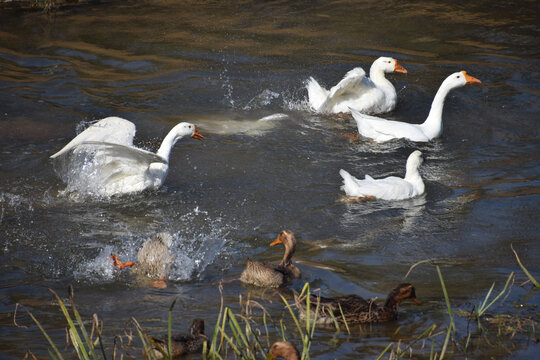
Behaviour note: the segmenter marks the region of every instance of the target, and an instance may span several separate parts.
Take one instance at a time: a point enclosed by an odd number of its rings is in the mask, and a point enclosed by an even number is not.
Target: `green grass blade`
[[[168,314],[168,342],[167,346],[168,354],[168,359],[172,359],[172,311],[174,307],[177,300],[177,298],[175,298],[172,303],[169,309]]]
[[[293,319],[302,338],[304,337],[304,333],[301,326],[299,321],[297,317],[295,316],[294,312],[291,307],[288,303],[286,299],[280,294],[279,294],[282,300],[286,306]]]
[[[317,303],[315,311],[315,315],[312,322],[312,327],[310,332],[309,333],[310,338],[313,338],[313,336],[315,332],[315,327],[317,322],[320,306],[320,298],[317,298]],[[309,330],[308,328],[307,330]]]
[[[521,262],[519,257],[516,251],[514,250],[512,245],[511,244],[511,248],[514,253],[516,257],[516,259],[521,268],[536,288],[540,288],[540,284],[529,272]]]
[[[83,321],[78,311],[74,300],[74,296],[73,287],[70,285],[68,288],[69,298],[72,308],[73,313],[78,324],[84,339],[87,348],[89,352],[93,359],[97,360],[98,357],[94,350],[94,346],[92,342],[89,337],[84,325]],[[84,344],[80,344],[83,346],[84,348]]]
[[[336,328],[337,333],[339,334],[341,332],[339,324],[335,316],[334,315],[333,311],[330,306],[329,308],[328,306],[328,311],[333,321]]]
[[[388,344],[386,348],[382,351],[376,359],[376,360],[380,360],[384,355],[394,344],[393,341],[392,343]]]
[[[443,345],[439,359],[440,360],[442,360],[443,359],[446,352],[447,347],[449,343],[451,334],[453,330],[453,324],[452,322],[448,328],[448,329],[444,344]]]
[[[147,358],[155,360],[157,360],[151,346],[147,344],[146,337],[143,333],[142,329],[140,325],[134,317],[131,318],[131,319],[135,325],[135,327],[137,331],[143,345],[143,351]],[[162,352],[159,347],[158,346],[158,351]]]
[[[514,275],[514,272],[512,272],[509,276],[506,282],[504,287],[498,295],[486,306],[481,310],[483,311],[478,310],[478,315],[479,317],[483,315],[501,296],[505,293],[508,286]]]
[[[219,330],[220,331],[222,335],[229,344],[233,350],[237,355],[242,355],[242,353],[234,343],[231,337],[229,337],[225,332],[224,333],[220,327]]]
[[[57,293],[53,289],[49,289],[53,294],[56,298],[63,313],[68,323],[70,331],[70,335],[72,336],[72,342],[78,346],[81,346],[79,358],[85,359],[86,360],[90,360],[87,352],[80,337],[72,319],[65,305]],[[76,352],[79,354],[79,351]]]
[[[34,316],[32,316],[34,315],[27,310],[26,311],[28,314],[36,324],[44,335],[47,340],[53,349],[58,359],[63,360],[63,358],[61,354],[56,346],[52,340],[46,332],[40,323]],[[49,349],[49,352],[52,356],[52,354]]]
[[[450,329],[455,329],[454,320],[451,308],[450,302],[447,291],[445,285],[439,266],[436,266],[442,288],[446,303],[450,319]]]
[[[495,285],[495,281],[491,286],[482,303],[478,308],[477,311],[477,313],[483,313],[484,306],[485,306],[488,300]]]
[[[284,324],[283,326],[283,321],[281,318],[280,322],[280,326],[282,338],[283,341],[286,341],[285,333]]]
[[[347,330],[348,335],[350,335],[351,334],[346,318],[344,314],[340,303],[338,303],[339,308],[340,312],[341,315],[344,323]]]
[[[50,356],[52,360],[56,360],[58,359],[50,350],[49,348],[48,350],[49,356]]]
[[[217,318],[216,324],[214,328],[214,331],[212,339],[210,346],[210,350],[209,350],[211,354],[216,353],[219,351],[216,349],[217,343],[217,338],[219,331],[219,325],[221,321],[222,314],[222,310],[220,308],[220,311],[218,315],[218,320]]]
[[[310,327],[310,315],[311,317],[310,310],[310,290],[309,283],[306,282],[302,291],[303,293],[305,288],[307,294],[306,301],[306,331],[309,331]]]

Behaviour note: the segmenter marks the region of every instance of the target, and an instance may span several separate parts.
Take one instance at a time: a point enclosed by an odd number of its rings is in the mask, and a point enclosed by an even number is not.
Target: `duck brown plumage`
[[[388,297],[383,305],[377,305],[374,300],[366,300],[357,295],[347,295],[333,298],[317,297],[312,295],[310,310],[312,319],[315,315],[314,311],[317,305],[317,301],[320,301],[319,312],[317,315],[317,323],[324,324],[331,324],[335,322],[329,312],[332,311],[336,320],[342,323],[344,322],[341,310],[348,324],[357,323],[375,323],[391,321],[397,318],[397,308],[402,300],[410,299],[416,303],[420,303],[416,299],[415,289],[413,285],[405,283],[399,285],[389,293]],[[300,313],[300,317],[305,318],[306,314],[306,308],[305,299],[300,299],[295,293],[295,300]],[[338,304],[342,305],[340,309]]]
[[[300,270],[292,263],[291,259],[295,251],[296,243],[296,239],[293,232],[288,230],[282,230],[274,242],[269,245],[272,246],[279,244],[283,244],[285,248],[283,259],[278,265],[270,266],[260,262],[254,261],[248,259],[246,263],[246,267],[241,275],[240,280],[245,283],[263,287],[279,287],[287,283],[292,278],[299,278],[301,275]]]
[[[134,270],[138,273],[153,278],[165,277],[168,271],[168,268],[174,259],[171,254],[170,250],[173,240],[172,236],[168,233],[158,233],[151,238],[144,242],[142,248],[138,251],[137,258],[137,265],[133,261],[121,262],[117,254],[111,254],[110,258],[113,260],[113,266],[119,270],[121,270],[127,267],[134,267]]]
[[[204,333],[204,320],[200,319],[194,319],[191,323],[189,329],[189,333],[185,334],[172,336],[171,341],[172,358],[191,353],[197,353],[202,351],[204,342],[208,340]],[[163,354],[167,354],[168,350],[167,347],[167,338],[157,338],[151,337],[154,354],[157,358],[163,358]]]

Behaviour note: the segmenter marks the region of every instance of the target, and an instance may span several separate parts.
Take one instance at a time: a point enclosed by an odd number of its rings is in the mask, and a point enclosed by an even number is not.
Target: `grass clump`
[[[432,324],[420,330],[416,324],[404,325],[412,327],[416,335],[400,336],[380,350],[373,358],[393,360],[420,356],[434,360],[441,360],[455,354],[468,354],[476,348],[485,348],[494,339],[501,342],[505,339],[511,339],[518,333],[527,333],[530,339],[537,340],[536,330],[538,323],[533,316],[526,318],[522,316],[503,314],[492,315],[493,306],[507,297],[513,285],[514,273],[509,275],[502,289],[496,293],[494,282],[481,301],[468,311],[459,308],[453,309],[441,269],[435,265],[445,303],[445,307],[448,320],[441,325]],[[243,359],[250,360],[270,358],[269,351],[272,343],[277,340],[296,342],[301,360],[309,360],[313,344],[316,339],[316,327],[320,304],[320,298],[312,298],[310,284],[306,283],[297,298],[306,302],[306,318],[298,317],[293,307],[283,295],[279,294],[283,307],[283,317],[275,321],[261,304],[248,298],[245,302],[240,295],[240,311],[224,304],[221,283],[219,287],[221,298],[219,312],[212,332],[203,346],[202,358],[206,360]],[[65,303],[55,291],[51,290],[67,322],[67,332],[69,341],[77,357],[84,360],[107,359],[105,346],[102,340],[103,324],[94,313],[90,332],[85,326],[75,304],[72,286],[68,290],[69,304]],[[154,341],[139,324],[135,318],[130,319],[136,335],[125,333],[129,340],[126,344],[122,343],[123,350],[134,348],[147,359],[172,359],[172,313],[176,302],[175,298],[168,310],[167,348],[155,346]],[[68,356],[61,352],[34,315],[26,311],[45,337],[50,347],[48,353],[51,359],[62,360]],[[332,313],[335,329],[334,342],[343,328]],[[116,360],[117,340],[123,336],[115,336],[111,359]],[[348,335],[352,334],[340,306],[339,310]],[[253,309],[260,309],[262,313],[257,312],[257,320],[253,315]],[[34,355],[29,351],[25,358],[34,359]],[[138,348],[132,339],[139,339],[141,344]],[[531,275],[526,272],[532,284],[535,284]],[[402,327],[398,327],[393,336],[397,335]],[[465,330],[464,325],[463,316],[467,319]],[[515,253],[521,267],[526,270]],[[288,330],[286,324],[293,324]],[[134,356],[125,352],[126,357]],[[273,326],[273,333],[268,329]],[[371,325],[368,331],[372,331]]]

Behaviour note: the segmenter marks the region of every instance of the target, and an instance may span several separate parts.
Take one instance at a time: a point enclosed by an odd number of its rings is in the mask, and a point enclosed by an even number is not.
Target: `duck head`
[[[290,342],[285,342],[279,341],[271,345],[267,359],[270,360],[276,359],[280,356],[286,360],[299,360],[299,354],[297,350]]]
[[[172,245],[173,241],[173,237],[167,232],[162,232],[154,235],[153,234],[152,240],[155,241],[160,242],[168,248],[170,249]]]
[[[290,261],[291,258],[295,251],[296,244],[296,240],[295,236],[293,232],[288,230],[282,230],[276,239],[276,240],[271,243],[270,246],[274,246],[278,244],[283,244],[285,248],[285,254],[281,265],[287,265]]]
[[[374,61],[373,65],[371,66],[382,70],[386,73],[398,72],[399,73],[407,73],[407,70],[405,68],[398,64],[398,62],[396,59],[389,57],[381,57]]]
[[[205,325],[204,324],[204,320],[199,318],[195,318],[197,319],[193,319],[191,323],[189,328],[189,332],[191,336],[196,337],[202,335],[204,335],[204,329]]]
[[[413,285],[409,283],[402,283],[392,290],[388,296],[385,305],[387,307],[397,308],[399,303],[407,299],[411,299],[414,303],[418,304],[420,303],[416,298],[415,289]]]

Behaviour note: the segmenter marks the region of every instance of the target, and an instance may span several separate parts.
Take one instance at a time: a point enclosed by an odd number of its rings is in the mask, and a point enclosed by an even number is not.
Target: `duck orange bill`
[[[280,237],[277,238],[277,239],[270,244],[270,246],[275,246],[273,245],[281,244],[282,242]]]
[[[473,77],[467,74],[466,71],[462,71],[463,74],[466,80],[466,84],[478,83],[482,83],[481,82],[480,80]]]
[[[411,299],[414,303],[419,305],[420,303],[421,305],[421,302],[415,298],[411,298]]]
[[[405,68],[398,64],[397,60],[396,59],[395,64],[394,72],[405,73],[407,73],[407,70]]]
[[[195,126],[194,131],[192,137],[193,138],[195,139],[202,140],[204,139],[203,135],[201,135],[197,130]]]
[[[121,262],[118,258],[118,255],[113,254],[109,257],[113,260],[113,265],[116,269],[121,270],[127,267],[130,267],[134,265],[135,264],[131,261],[125,262],[126,263]]]

